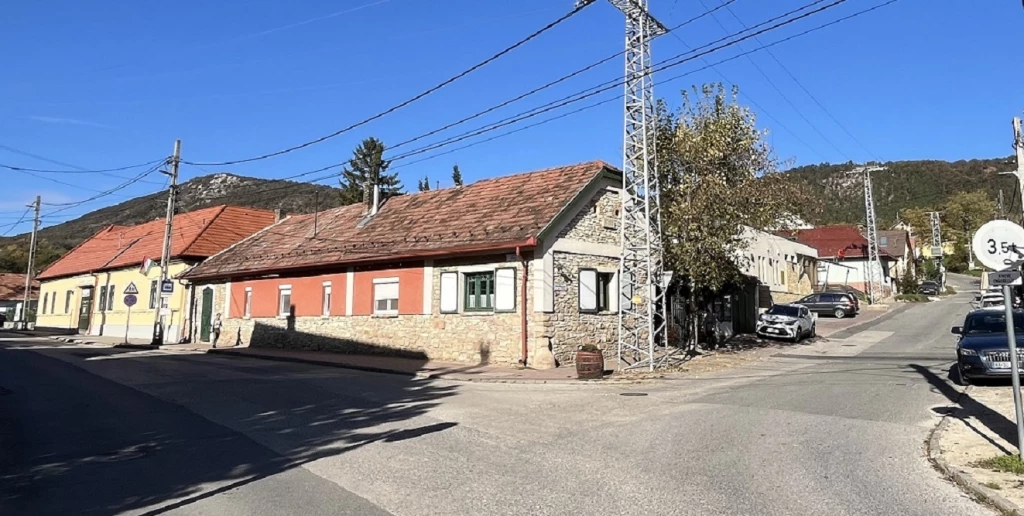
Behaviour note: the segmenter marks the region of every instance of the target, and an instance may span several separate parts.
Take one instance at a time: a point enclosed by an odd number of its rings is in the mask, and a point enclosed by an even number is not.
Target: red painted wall
[[[353,315],[373,315],[373,280],[379,278],[388,278],[397,277],[399,281],[399,299],[398,304],[399,314],[421,314],[423,310],[423,295],[424,269],[420,266],[404,268],[363,271],[355,271],[354,276]]]
[[[251,317],[275,317],[279,315],[278,305],[279,285],[291,285],[292,290],[291,301],[296,316],[317,316],[322,315],[323,282],[330,281],[332,285],[331,315],[344,315],[346,311],[345,303],[346,283],[346,273],[330,274],[297,278],[273,278],[231,283],[231,318],[239,318],[244,317],[245,291],[247,287],[252,287],[252,296]]]

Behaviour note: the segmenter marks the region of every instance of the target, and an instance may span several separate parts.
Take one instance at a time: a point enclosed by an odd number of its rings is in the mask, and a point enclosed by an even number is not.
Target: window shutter
[[[516,270],[511,268],[496,269],[495,278],[495,290],[496,298],[494,307],[495,311],[513,312],[516,308]]]
[[[579,272],[579,309],[582,311],[597,311],[598,307],[597,284],[597,271],[593,269],[581,269]]]
[[[445,272],[440,275],[440,309],[441,313],[457,313],[458,309],[458,274],[454,272]]]

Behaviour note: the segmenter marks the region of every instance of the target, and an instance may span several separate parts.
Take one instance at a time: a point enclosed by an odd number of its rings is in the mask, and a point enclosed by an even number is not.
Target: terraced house
[[[93,335],[107,335],[146,338],[152,336],[155,323],[162,317],[167,342],[184,336],[186,307],[193,301],[179,284],[169,296],[161,296],[159,290],[160,264],[166,220],[160,219],[136,226],[108,226],[70,251],[39,274],[40,289],[36,325],[41,328],[62,329]],[[217,206],[174,216],[171,240],[171,255],[168,268],[171,276],[179,274],[204,259],[275,222],[275,214],[269,211],[227,206]],[[131,309],[125,304],[125,291],[134,284],[137,302]],[[156,262],[155,266],[143,267],[147,260]]]
[[[617,331],[617,279],[621,172],[601,162],[593,162],[479,181],[467,186],[396,196],[375,205],[370,194],[366,203],[337,208],[312,215],[294,215],[228,248],[181,275],[190,284],[198,303],[192,317],[201,338],[206,338],[209,316],[224,313],[221,343],[273,347],[290,347],[361,353],[407,354],[439,360],[544,367],[570,362],[579,344],[594,343],[613,354]]]

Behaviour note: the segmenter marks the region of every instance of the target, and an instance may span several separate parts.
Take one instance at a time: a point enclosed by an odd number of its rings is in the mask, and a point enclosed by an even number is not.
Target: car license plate
[[[994,362],[990,365],[994,369],[1010,369],[1011,365],[1010,362]]]

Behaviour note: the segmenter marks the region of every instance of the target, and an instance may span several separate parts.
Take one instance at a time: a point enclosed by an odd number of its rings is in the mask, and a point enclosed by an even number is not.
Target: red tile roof
[[[26,274],[0,273],[0,301],[22,301],[24,297]],[[30,299],[34,300],[38,298],[39,282],[34,280],[32,283],[32,290],[30,294]]]
[[[148,258],[159,260],[162,250],[165,219],[159,219],[143,224],[129,227],[111,226],[103,230],[70,251],[48,267],[39,275],[38,279],[46,279],[138,265]],[[271,211],[223,205],[175,215],[172,226],[172,257],[206,258],[274,223],[275,214]]]
[[[512,249],[516,246],[532,246],[543,230],[592,182],[606,172],[622,174],[602,161],[580,164],[485,180],[465,186],[398,196],[388,199],[375,216],[367,220],[362,203],[320,212],[316,237],[314,237],[314,215],[297,215],[256,234],[206,261],[182,276],[188,278],[221,278],[289,269],[297,269],[349,263],[362,263],[430,256],[450,256],[467,252]]]
[[[778,233],[784,237],[793,239],[798,242],[814,248],[818,251],[819,259],[865,258],[868,254],[868,243],[858,227],[850,225],[836,225],[789,231],[785,231]],[[885,250],[880,248],[879,252],[882,257],[888,256]]]

